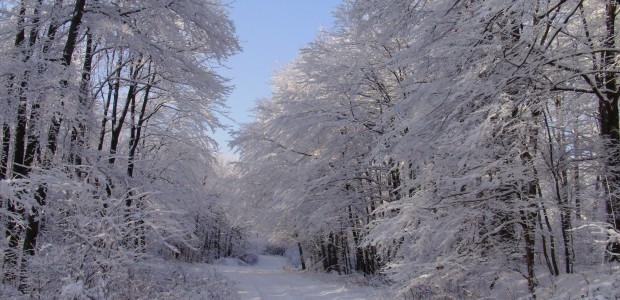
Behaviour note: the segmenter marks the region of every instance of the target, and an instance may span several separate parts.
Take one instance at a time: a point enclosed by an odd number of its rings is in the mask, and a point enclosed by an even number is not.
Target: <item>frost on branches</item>
[[[617,297],[620,244],[616,238],[620,223],[620,181],[618,99],[618,3],[612,0],[572,1],[346,0],[337,13],[339,28],[319,35],[315,41],[300,50],[298,57],[273,78],[274,96],[258,105],[255,120],[242,128],[233,143],[240,150],[240,187],[236,195],[264,216],[264,228],[275,226],[297,244],[305,268],[345,274],[357,272],[381,277],[407,298],[445,297],[449,298],[583,296]]]
[[[215,143],[206,133],[223,125],[217,119],[225,107],[223,102],[230,90],[226,80],[214,71],[226,58],[240,50],[232,21],[228,17],[228,7],[216,0],[144,1],[77,1],[16,0],[5,1],[0,9],[0,51],[3,59],[0,63],[0,116],[2,143],[0,166],[1,227],[6,236],[0,244],[3,283],[31,295],[60,294],[80,292],[80,297],[111,298],[134,298],[137,292],[148,297],[149,266],[143,262],[148,258],[175,258],[191,261],[206,261],[237,252],[244,232],[232,227],[205,187],[205,179],[214,172]]]

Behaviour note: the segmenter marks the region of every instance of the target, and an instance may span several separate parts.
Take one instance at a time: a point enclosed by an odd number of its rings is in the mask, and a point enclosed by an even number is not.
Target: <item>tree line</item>
[[[344,0],[336,13],[337,28],[319,34],[314,42],[301,49],[296,59],[276,73],[273,80],[273,96],[257,104],[255,119],[238,130],[234,143],[240,154],[235,197],[267,217],[255,226],[278,227],[278,233],[298,243],[304,267],[344,274],[355,272],[380,275],[407,297],[485,297],[504,289],[515,289],[518,294],[536,297],[538,287],[551,286],[550,278],[595,268],[603,261],[613,265],[619,260],[620,186],[618,95],[618,2],[614,0],[576,1],[533,0],[503,1]]]
[[[216,167],[214,154],[217,147],[209,132],[224,125],[218,119],[226,112],[224,101],[231,89],[227,80],[215,71],[226,59],[240,50],[233,23],[228,16],[229,7],[217,0],[129,1],[101,0],[20,0],[4,1],[0,9],[0,56],[0,122],[2,126],[2,148],[0,154],[0,226],[6,237],[0,245],[3,282],[31,295],[50,293],[57,295],[64,285],[80,282],[94,295],[120,298],[120,286],[141,279],[130,276],[132,264],[150,256],[204,261],[239,252],[244,233],[228,220],[207,187]]]

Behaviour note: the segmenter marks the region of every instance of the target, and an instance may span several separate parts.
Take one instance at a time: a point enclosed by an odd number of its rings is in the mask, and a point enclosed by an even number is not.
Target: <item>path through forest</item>
[[[371,291],[370,294],[364,286],[354,290],[346,287],[341,283],[329,283],[313,279],[300,272],[292,270],[285,270],[286,262],[286,258],[277,256],[271,256],[261,255],[258,260],[257,264],[251,266],[225,265],[219,265],[216,267],[218,271],[233,282],[236,286],[242,299],[260,299],[264,300],[273,299],[378,299],[378,291]]]

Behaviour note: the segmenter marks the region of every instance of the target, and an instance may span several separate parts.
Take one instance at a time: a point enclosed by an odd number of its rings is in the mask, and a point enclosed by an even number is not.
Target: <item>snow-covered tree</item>
[[[301,50],[297,58],[275,76],[273,97],[260,105],[256,120],[242,129],[235,143],[240,147],[243,179],[248,189],[239,197],[252,201],[268,215],[277,216],[291,235],[299,238],[326,270],[353,270],[346,265],[368,259],[399,288],[402,295],[429,296],[486,297],[508,287],[520,294],[537,294],[537,287],[551,284],[541,279],[595,267],[596,261],[617,259],[616,241],[574,229],[590,222],[606,222],[617,231],[616,167],[618,115],[616,1],[482,1],[347,0],[338,11],[340,28],[330,33],[322,33],[316,41]],[[607,247],[594,246],[597,239],[609,240]],[[523,284],[515,284],[515,278],[524,278]]]
[[[222,126],[217,117],[225,113],[224,99],[230,90],[226,79],[214,70],[231,55],[240,50],[232,22],[228,17],[228,6],[218,1],[91,1],[85,0],[69,1],[7,1],[0,12],[3,62],[1,66],[2,90],[0,121],[3,125],[1,175],[2,220],[6,238],[2,245],[4,282],[13,284],[23,292],[44,293],[35,281],[47,278],[65,278],[68,284],[82,281],[92,292],[115,280],[138,259],[146,255],[183,256],[185,250],[197,253],[209,251],[203,229],[235,232],[205,188],[203,179],[213,172],[215,144],[208,132]],[[65,268],[48,268],[56,263],[65,264]],[[207,260],[207,255],[192,259]],[[63,287],[54,285],[51,290]]]

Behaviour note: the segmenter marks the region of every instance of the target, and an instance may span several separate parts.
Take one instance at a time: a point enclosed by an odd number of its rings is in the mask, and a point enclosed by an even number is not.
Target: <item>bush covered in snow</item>
[[[248,252],[243,255],[242,255],[240,259],[244,262],[250,265],[253,265],[257,263],[260,255],[254,252]]]

